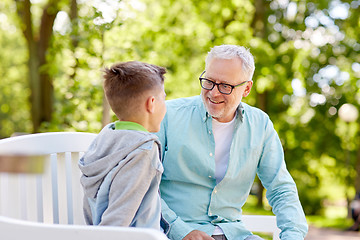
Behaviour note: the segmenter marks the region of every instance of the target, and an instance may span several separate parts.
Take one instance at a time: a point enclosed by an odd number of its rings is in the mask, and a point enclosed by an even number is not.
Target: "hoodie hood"
[[[79,161],[79,167],[83,174],[81,177],[80,181],[85,191],[84,192],[86,197],[95,198],[98,190],[106,175],[117,165],[124,165],[132,159],[127,157],[128,155],[140,146],[151,141],[155,141],[160,147],[160,143],[157,137],[153,134],[146,132],[130,130],[115,130],[115,124],[111,123],[104,127],[90,146],[88,150],[85,154]]]

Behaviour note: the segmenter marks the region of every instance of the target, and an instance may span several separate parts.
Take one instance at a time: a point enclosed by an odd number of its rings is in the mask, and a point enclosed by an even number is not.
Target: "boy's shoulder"
[[[108,144],[112,148],[119,149],[120,146],[126,146],[130,147],[132,144],[136,148],[147,149],[151,149],[155,142],[159,142],[158,138],[155,134],[143,131],[133,130],[115,130],[115,123],[110,123],[104,127],[100,132],[97,137],[95,142],[99,145],[100,144]]]
[[[139,146],[139,149],[148,150],[152,150],[154,147],[154,143],[157,141],[154,139],[152,139],[148,141],[143,143],[143,144]]]

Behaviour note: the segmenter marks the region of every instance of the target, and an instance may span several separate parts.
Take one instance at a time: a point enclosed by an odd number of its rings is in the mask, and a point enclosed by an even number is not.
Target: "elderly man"
[[[245,203],[256,175],[256,173],[267,191],[266,196],[277,218],[278,227],[282,230],[280,235],[281,239],[304,239],[307,232],[307,225],[304,213],[299,200],[295,183],[286,168],[282,147],[278,136],[268,116],[260,110],[241,102],[242,98],[248,96],[253,85],[252,78],[255,69],[253,55],[243,47],[231,45],[221,45],[213,48],[207,56],[205,70],[199,78],[202,89],[201,96],[171,100],[167,102],[167,112],[158,135],[163,147],[163,159],[164,171],[160,187],[162,202],[162,214],[164,218],[170,225],[168,237],[174,240],[207,240],[214,239],[241,240],[262,239],[246,229],[242,221],[242,207]]]

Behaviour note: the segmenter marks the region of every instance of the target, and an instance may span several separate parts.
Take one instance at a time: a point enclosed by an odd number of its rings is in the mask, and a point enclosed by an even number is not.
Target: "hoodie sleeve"
[[[157,145],[153,142],[151,150],[145,150],[140,148],[132,152],[124,160],[127,162],[118,171],[114,173],[112,184],[111,183],[109,194],[109,202],[108,207],[103,214],[100,225],[125,226],[130,226],[145,196],[149,190],[150,186],[159,170],[154,165],[155,161],[159,162],[159,152],[157,147],[154,146]]]

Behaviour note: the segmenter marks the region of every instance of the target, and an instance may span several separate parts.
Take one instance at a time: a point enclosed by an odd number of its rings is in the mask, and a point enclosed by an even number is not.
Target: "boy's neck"
[[[132,121],[116,121],[115,124],[115,130],[134,130],[138,131],[149,132],[142,124]]]

